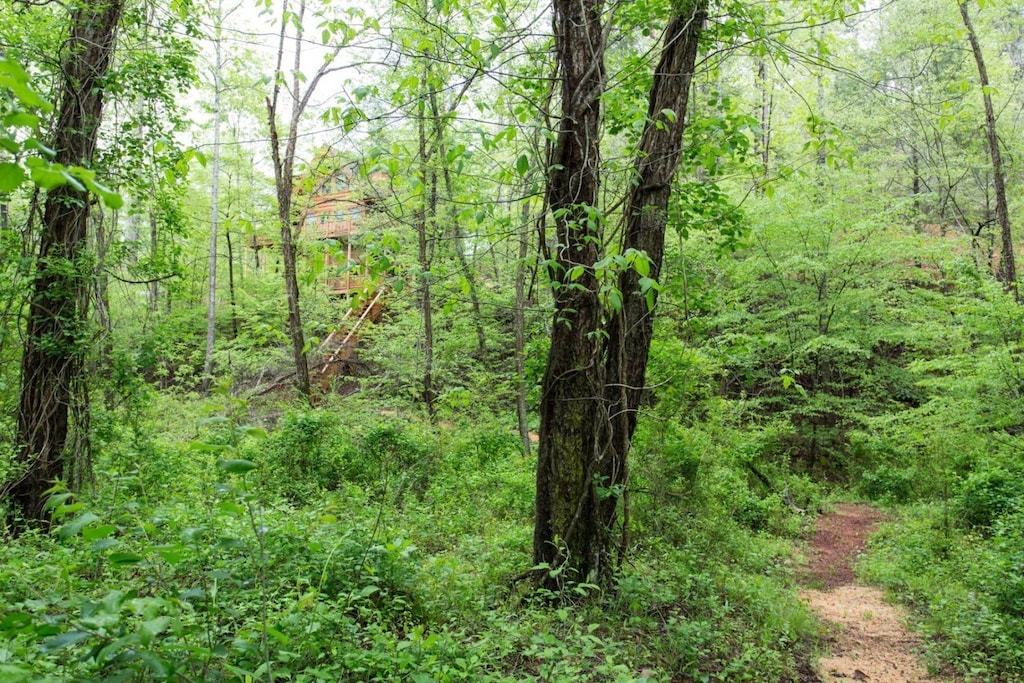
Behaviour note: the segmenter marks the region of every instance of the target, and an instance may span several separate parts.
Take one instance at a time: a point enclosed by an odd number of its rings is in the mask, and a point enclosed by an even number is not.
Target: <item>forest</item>
[[[900,605],[930,681],[1024,682],[1024,314],[1016,269],[1024,204],[1024,6],[1015,0],[380,0],[0,0],[0,681],[580,681],[833,683],[848,676],[818,662],[838,647],[834,628],[808,605],[805,591],[830,587],[807,573],[818,520],[855,504],[875,516],[870,537],[855,558],[856,581]],[[856,668],[853,680],[888,681]]]

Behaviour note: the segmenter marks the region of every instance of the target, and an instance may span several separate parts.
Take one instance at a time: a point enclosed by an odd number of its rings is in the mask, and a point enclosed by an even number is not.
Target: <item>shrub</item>
[[[1018,477],[1012,475],[1004,469],[997,467],[971,473],[961,487],[955,502],[959,520],[968,527],[982,530],[989,529],[1001,515],[1019,504],[1024,489]]]
[[[338,419],[334,414],[324,411],[303,411],[289,413],[280,421],[267,440],[259,445],[260,459],[269,465],[268,479],[288,495],[302,493],[302,489],[311,485],[326,490],[338,489],[346,478],[344,452],[351,445],[351,437],[341,426]]]
[[[872,470],[866,471],[862,474],[858,486],[861,493],[871,500],[889,503],[902,504],[911,501],[915,482],[918,473],[915,467],[898,468],[888,464],[880,464]]]

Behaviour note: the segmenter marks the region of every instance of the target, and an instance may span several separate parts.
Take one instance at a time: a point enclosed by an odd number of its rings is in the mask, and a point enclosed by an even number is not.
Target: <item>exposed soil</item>
[[[949,679],[929,675],[916,655],[920,645],[919,637],[905,628],[906,615],[903,610],[887,602],[884,593],[878,589],[857,585],[853,566],[874,526],[885,518],[879,511],[867,505],[838,504],[833,512],[820,518],[811,545],[806,576],[807,583],[821,588],[802,591],[802,598],[827,626],[831,655],[818,661],[818,674],[824,683],[845,683],[849,681],[868,681],[872,683],[947,683]]]

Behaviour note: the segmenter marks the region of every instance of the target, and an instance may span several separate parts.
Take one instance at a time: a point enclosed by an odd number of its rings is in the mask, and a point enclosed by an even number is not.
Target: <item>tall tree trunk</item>
[[[213,81],[214,91],[213,118],[214,134],[211,193],[211,234],[209,248],[209,266],[206,343],[203,376],[201,390],[204,395],[208,395],[213,372],[213,359],[216,324],[217,284],[219,207],[219,193],[221,142],[221,19],[223,12],[223,3],[218,1],[215,18]]]
[[[270,117],[271,143],[273,151],[281,242],[284,277],[288,310],[288,329],[296,372],[296,386],[304,396],[309,397],[311,393],[308,364],[306,354],[298,287],[296,250],[292,235],[292,197],[291,160],[284,166],[278,150],[280,141],[272,113]]]
[[[3,492],[25,520],[45,521],[44,492],[63,474],[68,463],[69,419],[73,387],[79,379],[88,342],[85,326],[89,268],[81,262],[87,237],[89,195],[66,185],[47,192],[36,271],[34,275],[22,365],[22,379],[18,419],[21,470],[15,479],[6,484]],[[123,7],[122,0],[95,0],[79,3],[71,16],[71,34],[62,63],[61,103],[54,134],[55,162],[66,165],[89,165],[93,159],[103,110],[104,84],[116,41],[116,31]]]
[[[658,281],[663,263],[668,204],[673,181],[680,159],[689,96],[700,36],[707,17],[708,0],[693,0],[672,18],[666,31],[661,56],[650,91],[647,123],[640,141],[635,176],[637,180],[627,201],[622,252],[632,249],[645,253],[648,260],[648,279]],[[626,494],[627,460],[643,397],[648,356],[653,334],[654,308],[658,293],[648,281],[646,291],[641,282],[642,277],[636,268],[623,270],[618,280],[623,304],[607,325],[606,388],[605,397],[609,411],[611,455],[604,460],[601,474],[604,485],[610,492],[602,502],[601,519],[604,526],[611,529],[616,522],[619,493]],[[623,547],[627,537],[624,526]],[[628,515],[628,498],[624,509]]]
[[[596,580],[604,571],[609,542],[608,529],[600,522],[597,477],[602,456],[602,439],[597,435],[606,427],[602,408],[603,376],[598,335],[601,312],[593,266],[600,254],[602,216],[597,212],[601,124],[600,100],[605,84],[605,38],[601,21],[603,0],[553,0],[555,45],[561,80],[561,115],[547,183],[547,203],[555,225],[557,244],[552,273],[555,307],[550,349],[542,387],[533,550],[535,564],[547,564],[551,569],[543,582],[557,588],[563,580]]]
[[[1016,300],[1021,301],[1016,279],[1015,258],[1005,185],[1005,179],[996,125],[996,118],[992,101],[987,71],[981,47],[971,21],[966,2],[959,2],[960,12],[977,66],[985,110],[986,134],[992,167],[995,198],[996,219],[1000,227],[1000,261],[997,277],[1013,295]]]
[[[299,0],[297,10],[293,12],[286,1],[282,10],[277,57],[275,83],[270,96],[266,100],[278,209],[284,277],[288,310],[288,326],[296,372],[296,385],[302,395],[310,398],[311,388],[299,297],[296,250],[292,232],[293,216],[292,197],[294,186],[294,168],[298,139],[298,129],[307,106],[320,81],[329,72],[343,45],[337,45],[326,55],[312,78],[306,80],[301,71],[303,36],[303,23],[306,7],[305,0]],[[285,77],[282,66],[289,25],[296,27],[293,44],[294,54],[290,92],[292,103],[285,146],[283,150],[277,122],[282,84]],[[302,90],[303,83],[307,83],[306,88]]]
[[[436,174],[430,164],[431,156],[428,146],[426,123],[426,107],[424,100],[428,95],[422,94],[418,106],[418,142],[419,170],[422,198],[416,221],[419,274],[418,291],[423,324],[423,383],[422,398],[429,414],[433,417],[435,394],[433,383],[433,361],[434,339],[432,315],[431,282],[431,257],[429,249],[428,231],[432,229],[437,214],[437,181]],[[426,64],[423,83],[426,88],[429,81],[429,64]]]
[[[593,269],[600,250],[599,217],[593,209],[597,197],[599,112],[597,102],[603,87],[603,48],[599,2],[555,0],[556,46],[562,73],[562,120],[550,170],[547,195],[558,238],[555,271],[555,319],[541,402],[541,438],[538,461],[534,560],[564,570],[545,582],[557,586],[560,579],[603,581],[609,577],[620,500],[625,494],[628,455],[642,399],[657,291],[652,286],[661,273],[670,189],[681,156],[682,136],[699,40],[707,15],[707,0],[693,0],[671,17],[649,97],[648,120],[637,151],[636,182],[627,199],[622,249],[646,253],[646,266],[621,272],[618,283],[623,303],[604,327]],[[628,516],[628,499],[623,508]]]
[[[757,84],[761,99],[760,108],[760,118],[761,136],[755,139],[756,150],[759,154],[762,165],[762,182],[766,182],[769,175],[770,165],[771,135],[771,119],[773,98],[771,92],[771,88],[768,79],[767,61],[763,58],[758,59]],[[684,112],[679,112],[679,116],[683,116]]]
[[[150,231],[150,251],[151,267],[154,273],[159,253],[159,237],[158,224],[156,216],[156,212],[151,199],[148,208],[147,212]],[[155,316],[158,311],[159,305],[159,280],[154,276],[149,283],[149,303],[150,313]]]
[[[229,303],[231,315],[231,319],[232,339],[236,339],[239,333],[238,328],[239,323],[238,319],[236,293],[234,266],[233,261],[234,255],[233,245],[230,226],[225,228],[225,238],[227,249],[229,297]]]
[[[527,227],[530,223],[530,198],[523,199],[522,214],[522,226],[519,233],[518,258],[516,262],[515,287],[515,298],[513,315],[515,368],[516,372],[516,402],[518,427],[523,453],[528,456],[531,451],[531,445],[528,422],[527,389],[525,379],[525,311],[527,304],[525,292],[526,270],[526,261],[529,251],[529,238],[530,232]]]
[[[920,162],[918,150],[911,142],[910,145],[910,162],[912,177],[911,190],[913,199],[914,221],[918,221],[922,218],[921,214],[922,208],[921,199],[922,181],[920,171]]]

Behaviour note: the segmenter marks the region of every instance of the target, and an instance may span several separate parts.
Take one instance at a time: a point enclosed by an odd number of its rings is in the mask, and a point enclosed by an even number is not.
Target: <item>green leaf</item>
[[[25,181],[27,177],[24,170],[17,164],[9,162],[0,163],[0,193],[10,192],[16,189]]]
[[[523,154],[518,157],[516,164],[516,170],[520,176],[526,176],[530,169],[530,164],[527,155]]]
[[[172,664],[168,663],[152,652],[140,652],[139,657],[146,665],[154,675],[157,680],[171,680],[173,676],[175,668]]]
[[[117,210],[123,207],[124,201],[121,195],[116,192],[100,192],[99,195],[106,206],[111,209]]]
[[[43,509],[48,510],[56,508],[64,503],[72,497],[73,493],[64,491],[66,492],[50,495],[44,504]]]
[[[31,614],[23,612],[15,612],[5,615],[0,622],[0,631],[5,631],[20,630],[32,624],[33,619]],[[4,680],[1,676],[0,680]]]
[[[35,138],[30,138],[25,141],[23,146],[25,150],[37,151],[43,155],[51,159],[56,156],[56,150],[53,149],[45,145]],[[30,165],[27,161],[25,165]]]
[[[180,563],[184,555],[184,548],[180,545],[174,544],[176,545],[168,545],[157,547],[156,550],[157,554],[165,561],[172,566]]]
[[[4,75],[10,82],[25,84],[29,82],[29,76],[27,72],[20,64],[12,59],[5,57],[0,57],[0,74]],[[6,81],[0,81],[1,82],[6,83]]]
[[[12,127],[35,128],[40,124],[40,118],[36,115],[25,112],[13,112],[6,115],[3,120],[4,127]]]
[[[105,186],[95,180],[96,174],[95,172],[85,168],[76,166],[69,169],[70,175],[80,181],[88,191],[100,197],[107,207],[115,210],[120,209],[123,205],[123,200],[119,193],[112,191]]]
[[[124,565],[137,564],[143,561],[142,557],[136,554],[130,553],[111,553],[107,559],[114,565]]]
[[[67,184],[68,180],[67,176],[59,170],[48,166],[36,166],[30,170],[31,178],[34,183],[43,189],[48,190],[52,190]]]
[[[116,526],[107,524],[83,530],[82,533],[83,538],[87,540],[95,540],[105,538],[116,532]]]
[[[221,501],[216,506],[218,509],[227,514],[234,516],[238,516],[244,513],[245,509],[240,505],[231,501]]]
[[[267,628],[267,633],[275,638],[279,642],[284,645],[289,645],[290,639],[286,635],[277,629],[269,626]]]
[[[13,60],[6,58],[0,58],[0,87],[5,87],[10,90],[22,105],[50,112],[54,107],[29,86],[30,79],[28,74],[20,64]]]
[[[633,267],[642,278],[648,278],[650,271],[650,261],[646,254],[642,252],[634,252],[634,255],[632,263]]]
[[[0,664],[0,681],[7,683],[19,683],[31,680],[32,672],[19,666],[10,664]]]
[[[77,517],[73,520],[63,525],[59,532],[59,536],[62,540],[66,540],[79,534],[87,525],[100,519],[96,514],[89,512],[85,512]]]
[[[46,639],[40,648],[46,653],[57,651],[88,639],[93,634],[83,631],[71,631]]]
[[[234,458],[230,460],[217,460],[217,466],[229,474],[245,474],[260,466],[250,460],[246,460],[242,458]]]
[[[114,538],[103,538],[94,542],[90,549],[93,552],[101,552],[120,545],[120,541]]]
[[[251,425],[240,425],[234,430],[239,437],[248,436],[260,439],[264,439],[268,438],[267,430]]]
[[[607,292],[608,299],[608,303],[612,310],[616,312],[620,311],[622,307],[622,296],[618,288],[612,288]]]
[[[155,637],[167,629],[171,623],[171,618],[166,616],[162,616],[143,622],[140,626],[138,631],[140,644],[145,647],[148,647]]]
[[[647,277],[642,277],[638,280],[638,284],[642,293],[646,293],[651,290],[660,291],[660,287],[655,279]]]

